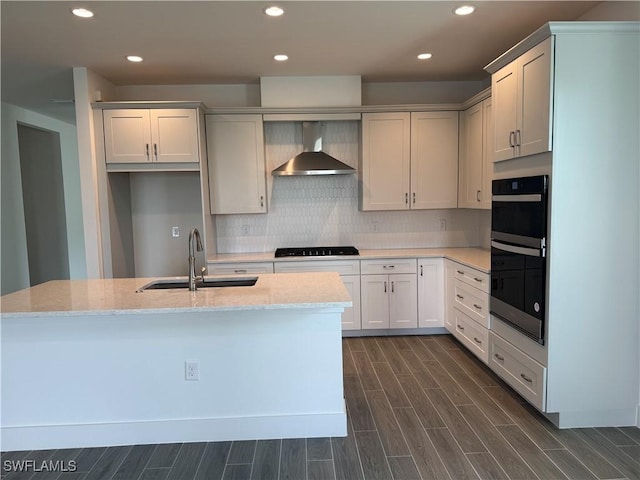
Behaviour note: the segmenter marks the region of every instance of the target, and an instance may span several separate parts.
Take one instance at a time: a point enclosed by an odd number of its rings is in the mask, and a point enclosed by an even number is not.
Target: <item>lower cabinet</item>
[[[489,361],[489,314],[488,310],[489,300],[488,286],[489,282],[488,274],[459,263],[447,260],[446,269],[446,314],[445,327],[467,348],[487,365]]]
[[[417,282],[415,274],[390,274],[388,275],[362,275],[361,280],[362,324],[363,329],[417,328]]]
[[[274,273],[280,273],[325,272],[330,271],[339,273],[344,284],[352,299],[353,306],[346,308],[342,315],[342,330],[361,330],[361,303],[360,264],[359,260],[319,260],[317,261],[297,261],[275,262],[274,267]]]
[[[510,343],[494,333],[490,331],[489,367],[502,378],[529,402],[540,410],[544,411],[546,390],[546,378],[547,368]]]
[[[362,329],[381,329],[416,328],[418,324],[417,305],[417,260],[413,259],[387,259],[365,260],[361,261],[361,289]]]

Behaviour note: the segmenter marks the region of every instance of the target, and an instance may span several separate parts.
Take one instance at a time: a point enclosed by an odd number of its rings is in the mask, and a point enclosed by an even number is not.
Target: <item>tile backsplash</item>
[[[364,212],[358,210],[358,175],[279,177],[273,178],[269,172],[302,150],[301,122],[265,122],[265,152],[267,165],[269,210],[267,214],[235,215],[217,215],[216,222],[218,253],[238,253],[271,251],[279,247],[296,247],[326,245],[353,245],[360,249],[383,248],[460,247],[481,245],[479,211],[462,209]],[[323,150],[354,168],[358,168],[360,121],[333,121],[324,123]]]

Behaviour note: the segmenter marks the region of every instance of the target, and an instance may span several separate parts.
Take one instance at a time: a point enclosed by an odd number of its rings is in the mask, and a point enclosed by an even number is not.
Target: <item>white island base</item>
[[[158,443],[304,437],[346,436],[347,428],[342,377],[341,330],[340,326],[342,306],[296,308],[290,305],[280,308],[215,311],[181,311],[170,313],[111,313],[64,316],[39,314],[2,319],[2,451]],[[186,380],[185,361],[198,362],[199,380]]]

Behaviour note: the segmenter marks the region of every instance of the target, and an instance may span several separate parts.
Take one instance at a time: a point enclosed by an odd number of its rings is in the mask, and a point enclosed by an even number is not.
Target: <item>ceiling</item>
[[[2,99],[61,119],[62,105],[51,100],[70,100],[73,96],[71,67],[85,66],[117,85],[174,84],[257,83],[261,76],[316,75],[361,75],[365,82],[478,80],[488,78],[482,67],[546,22],[578,19],[600,2],[584,1],[473,1],[477,11],[468,17],[455,16],[451,10],[465,1],[93,1],[77,2],[55,1],[1,1]],[[71,15],[70,10],[81,4],[96,13],[92,19],[82,19]],[[283,7],[286,14],[277,18],[266,17],[262,9],[273,3]],[[133,64],[124,58],[132,53],[144,57],[144,63]],[[286,53],[290,60],[281,63],[272,60],[275,53]],[[416,55],[423,52],[433,53],[433,59],[418,62]]]

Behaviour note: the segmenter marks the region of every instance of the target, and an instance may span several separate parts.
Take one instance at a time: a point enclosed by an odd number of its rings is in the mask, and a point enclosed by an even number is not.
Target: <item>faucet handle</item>
[[[204,277],[206,271],[206,267],[202,267],[201,270],[201,276]]]

